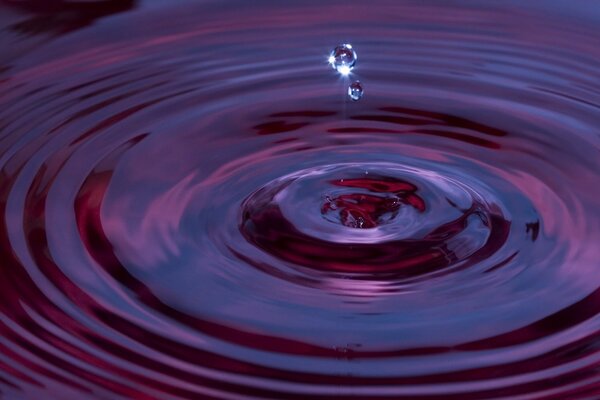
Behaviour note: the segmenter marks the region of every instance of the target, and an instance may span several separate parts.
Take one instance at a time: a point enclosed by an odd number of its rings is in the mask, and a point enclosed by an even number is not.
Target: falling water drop
[[[357,56],[356,52],[353,49],[351,44],[342,44],[335,47],[331,52],[328,60],[331,66],[341,74],[345,76],[349,75],[349,74],[356,64]]]
[[[354,81],[348,88],[348,95],[353,101],[357,101],[361,99],[363,95],[363,89],[362,84],[358,81]]]

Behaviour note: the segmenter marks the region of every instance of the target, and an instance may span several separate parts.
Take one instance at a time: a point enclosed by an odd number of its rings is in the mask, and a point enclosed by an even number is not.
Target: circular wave
[[[600,103],[594,25],[581,17],[575,30],[572,18],[509,3],[434,5],[380,1],[375,5],[328,3],[233,5],[149,2],[123,8],[108,2],[56,2],[51,5],[0,3],[7,45],[0,58],[0,398],[226,398],[561,399],[593,398],[598,395],[600,280],[597,276],[600,230],[598,107]],[[369,89],[359,103],[346,99],[347,82],[326,64],[331,46],[350,41],[361,57],[353,72]]]
[[[457,264],[473,264],[492,254],[503,245],[508,235],[510,223],[488,205],[493,199],[457,181],[431,171],[390,164],[330,164],[325,167],[308,169],[273,181],[250,196],[242,207],[241,230],[246,240],[267,253],[292,265],[340,274],[343,279],[403,279],[443,270]],[[268,262],[248,259],[238,252],[239,258],[263,269]],[[424,181],[419,185],[411,183],[407,178]]]

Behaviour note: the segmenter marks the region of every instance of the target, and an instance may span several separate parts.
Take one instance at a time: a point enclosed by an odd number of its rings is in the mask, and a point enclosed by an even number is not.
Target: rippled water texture
[[[584,1],[297,1],[0,1],[0,399],[328,399],[332,398],[447,399],[600,399],[600,84],[599,41],[600,6]],[[339,43],[351,43],[361,57],[349,77],[342,77],[327,64],[330,50]],[[367,89],[359,103],[348,98],[347,85],[358,79]]]

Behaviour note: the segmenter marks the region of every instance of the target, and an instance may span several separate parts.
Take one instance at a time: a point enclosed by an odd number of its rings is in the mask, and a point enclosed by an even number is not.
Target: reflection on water
[[[380,398],[399,399],[584,399],[597,398],[600,284],[597,271],[600,235],[600,173],[598,27],[600,10],[586,1],[397,2],[301,1],[4,1],[0,1],[0,395],[1,399],[132,399],[262,398],[281,399]],[[332,43],[350,43],[360,51],[360,63],[348,79],[326,65]],[[351,81],[366,83],[367,94],[357,103],[346,94]]]

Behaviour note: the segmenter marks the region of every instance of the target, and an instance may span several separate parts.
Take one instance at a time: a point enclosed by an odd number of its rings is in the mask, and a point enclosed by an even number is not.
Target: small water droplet
[[[359,228],[363,228],[364,226],[364,219],[362,217],[358,217],[356,220],[356,227]]]
[[[353,101],[357,101],[360,100],[363,95],[363,89],[362,84],[358,81],[354,81],[348,88],[348,95]]]
[[[336,201],[329,196],[325,196],[326,202],[327,200],[327,205],[330,210],[337,210],[337,206]]]
[[[357,55],[350,44],[342,44],[335,47],[331,52],[328,60],[331,66],[337,71],[341,74],[347,76],[355,66],[357,58]]]

